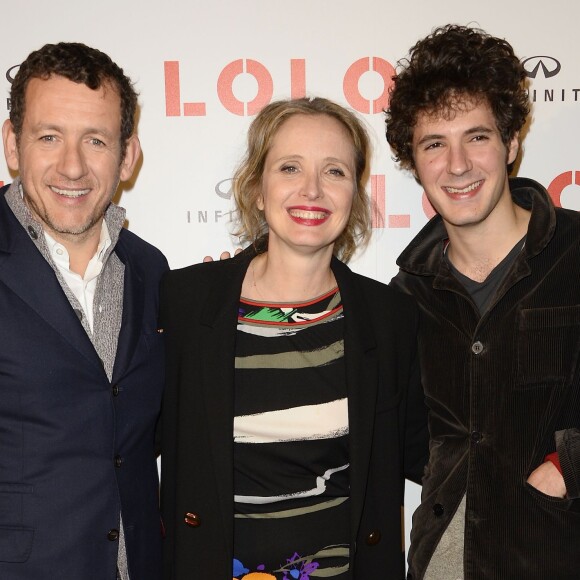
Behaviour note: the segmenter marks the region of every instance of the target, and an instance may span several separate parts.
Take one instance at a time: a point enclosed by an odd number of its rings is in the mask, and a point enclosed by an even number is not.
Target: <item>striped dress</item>
[[[344,580],[348,578],[349,536],[349,436],[343,338],[343,312],[339,290],[334,290],[310,301],[297,304],[257,302],[241,298],[237,331],[235,387],[234,450],[234,578],[266,578],[306,580],[322,577]]]

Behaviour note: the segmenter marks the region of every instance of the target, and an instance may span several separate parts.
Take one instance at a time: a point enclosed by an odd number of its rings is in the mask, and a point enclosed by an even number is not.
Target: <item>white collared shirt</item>
[[[70,270],[70,258],[67,249],[43,230],[50,255],[64,279],[67,285],[80,303],[90,328],[93,332],[93,306],[98,277],[103,269],[104,264],[103,259],[107,250],[111,244],[109,233],[105,220],[103,219],[99,243],[95,254],[88,263],[84,277]]]

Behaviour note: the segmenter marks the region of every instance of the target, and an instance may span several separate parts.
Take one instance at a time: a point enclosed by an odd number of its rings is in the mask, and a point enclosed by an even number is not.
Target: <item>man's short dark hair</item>
[[[414,169],[412,149],[413,134],[419,115],[451,116],[467,104],[484,102],[488,104],[494,117],[503,142],[507,145],[524,124],[530,109],[525,70],[508,42],[490,35],[480,29],[455,25],[449,25],[435,29],[430,35],[416,43],[411,50],[409,57],[398,62],[400,72],[393,78],[394,84],[391,90],[389,107],[386,113],[387,139],[399,162],[407,169]]]
[[[135,116],[137,104],[137,94],[130,79],[125,75],[123,70],[105,53],[80,43],[47,44],[29,55],[20,66],[11,88],[10,98],[11,102],[10,118],[17,140],[20,138],[25,112],[25,94],[29,81],[34,78],[46,80],[53,76],[60,76],[76,83],[83,84],[93,90],[109,85],[118,92],[121,102],[121,147],[124,155],[127,142],[135,130]]]

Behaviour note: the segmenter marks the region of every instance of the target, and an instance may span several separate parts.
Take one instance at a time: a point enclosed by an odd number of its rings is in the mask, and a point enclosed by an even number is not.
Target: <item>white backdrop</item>
[[[566,0],[511,2],[504,0],[467,0],[387,2],[383,0],[294,0],[286,4],[272,0],[221,1],[169,0],[163,3],[102,0],[88,4],[69,0],[28,0],[23,4],[5,2],[0,10],[4,34],[0,68],[5,74],[0,79],[0,106],[7,117],[10,78],[27,54],[47,42],[80,41],[107,52],[135,81],[141,96],[139,132],[144,152],[143,162],[132,186],[121,193],[120,202],[127,210],[129,228],[164,251],[173,267],[181,267],[237,245],[228,234],[230,202],[230,176],[243,151],[246,128],[257,110],[272,99],[306,95],[323,95],[359,111],[373,134],[374,150],[372,192],[383,215],[376,215],[373,241],[365,254],[352,262],[353,269],[387,283],[395,273],[395,258],[427,220],[421,189],[410,176],[396,168],[384,138],[382,109],[393,67],[416,40],[444,23],[475,24],[498,36],[508,38],[532,75],[533,117],[526,140],[519,174],[536,179],[547,187],[558,205],[580,210],[580,160],[577,139],[580,132],[580,57],[578,28],[580,5]],[[407,492],[407,518],[418,502],[419,488],[411,484]],[[0,164],[0,183],[12,179],[5,164]]]

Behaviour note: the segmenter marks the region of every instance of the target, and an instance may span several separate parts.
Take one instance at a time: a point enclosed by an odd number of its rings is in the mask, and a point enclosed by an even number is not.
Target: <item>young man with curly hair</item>
[[[411,48],[409,59],[403,62],[396,77],[387,114],[387,138],[402,167],[412,171],[437,213],[398,258],[400,271],[392,284],[415,297],[423,314],[419,339],[431,437],[430,458],[423,480],[422,503],[414,515],[411,539],[409,578],[415,580],[497,579],[556,580],[579,578],[580,557],[580,214],[554,207],[545,188],[531,179],[507,177],[520,149],[519,136],[530,110],[523,67],[509,44],[478,29],[451,25],[436,30]]]

